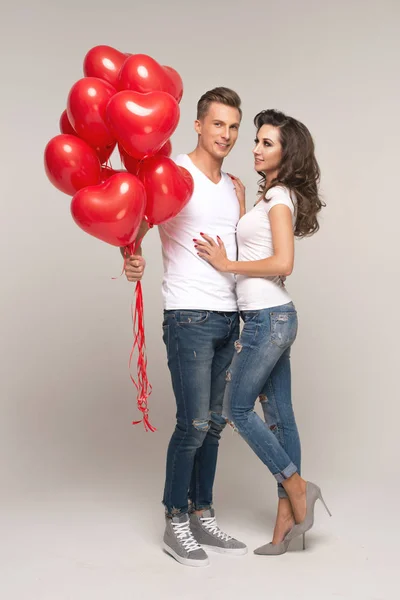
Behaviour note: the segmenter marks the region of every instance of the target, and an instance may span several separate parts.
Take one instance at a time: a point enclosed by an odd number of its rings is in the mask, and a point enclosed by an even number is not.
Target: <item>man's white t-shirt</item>
[[[293,227],[295,223],[295,212],[296,200],[295,195],[290,193],[288,189],[282,186],[271,187],[266,194],[266,202],[262,199],[248,212],[240,220],[237,227],[238,261],[254,261],[271,257],[274,253],[270,223],[268,214],[272,207],[281,204],[288,206],[292,213]],[[252,277],[237,275],[237,299],[239,310],[243,311],[250,310],[258,310],[282,305],[288,303],[291,299],[284,286],[280,277]]]
[[[240,214],[240,209],[234,186],[229,176],[222,171],[220,180],[216,185],[199,169],[194,164],[187,154],[180,154],[173,160],[176,164],[185,168],[191,173],[194,181],[194,192],[189,202],[177,216],[158,226],[162,245],[164,272],[162,288],[164,308],[168,310],[188,309],[226,311],[237,311],[237,304],[234,275],[219,272],[198,256],[193,239],[201,239],[200,232],[210,235],[216,241],[217,234],[224,242],[229,260],[237,260],[236,228]]]

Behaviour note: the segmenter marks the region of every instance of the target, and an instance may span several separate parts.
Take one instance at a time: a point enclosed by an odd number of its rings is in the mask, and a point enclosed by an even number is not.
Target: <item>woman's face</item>
[[[272,179],[278,175],[282,156],[282,148],[280,140],[280,133],[279,128],[265,123],[258,131],[255,141],[255,146],[253,150],[255,171],[265,173],[269,179]]]

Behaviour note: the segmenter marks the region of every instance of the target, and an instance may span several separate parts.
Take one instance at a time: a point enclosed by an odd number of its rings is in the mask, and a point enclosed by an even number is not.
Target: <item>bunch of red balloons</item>
[[[187,170],[177,165],[170,159],[171,149],[170,137],[177,127],[180,114],[179,105],[183,92],[182,78],[173,68],[161,65],[149,56],[141,54],[126,54],[106,45],[93,47],[85,56],[83,68],[85,76],[73,85],[68,95],[67,106],[60,119],[61,134],[48,141],[44,155],[46,174],[55,187],[72,197],[71,212],[74,220],[84,231],[114,246],[125,247],[125,255],[135,252],[137,234],[143,217],[152,225],[160,224],[177,215],[190,199],[193,192],[193,179]],[[135,288],[136,302],[133,323],[134,340],[129,365],[135,348],[138,348],[137,381],[130,375],[137,389],[137,405],[143,416],[142,421],[146,430],[156,431],[149,421],[147,399],[152,390],[147,377],[147,363],[145,348],[142,289],[139,281]],[[125,169],[115,171],[108,160],[117,146]]]
[[[193,192],[193,181],[190,172],[172,162],[170,138],[178,125],[180,113],[179,105],[183,92],[182,78],[172,67],[162,65],[148,55],[123,53],[109,46],[101,45],[93,48],[85,55],[83,67],[84,76],[73,85],[68,95],[67,106],[60,119],[60,134],[50,140],[45,149],[44,158],[46,174],[55,187],[72,197],[71,212],[74,220],[84,231],[114,246],[131,246],[136,238],[141,221],[145,217],[150,225],[160,224],[177,215],[189,200]],[[125,169],[115,171],[109,164],[110,157],[117,146]]]

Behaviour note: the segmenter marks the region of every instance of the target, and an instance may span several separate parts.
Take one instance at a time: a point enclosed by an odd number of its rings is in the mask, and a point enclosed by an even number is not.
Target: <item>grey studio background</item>
[[[362,1],[212,2],[110,2],[87,0],[20,2],[3,6],[1,22],[1,161],[2,325],[0,445],[1,495],[0,593],[4,600],[121,600],[145,598],[234,598],[384,600],[397,597],[395,574],[399,529],[397,520],[399,391],[398,378],[398,209],[399,3]],[[180,71],[185,86],[180,123],[172,139],[174,153],[191,151],[197,143],[193,128],[196,103],[202,92],[219,84],[234,88],[241,95],[244,115],[239,140],[224,166],[246,183],[248,208],[253,204],[258,180],[252,169],[253,116],[263,108],[276,107],[303,121],[313,133],[323,177],[321,189],[328,206],[322,212],[320,233],[297,244],[295,269],[287,284],[299,312],[300,329],[293,351],[293,397],[302,440],[304,476],[320,484],[333,514],[332,520],[318,507],[316,525],[308,537],[308,552],[296,550],[277,558],[253,556],[252,549],[270,539],[276,504],[274,480],[240,438],[226,430],[221,448],[214,499],[221,527],[247,542],[250,554],[240,559],[214,555],[208,569],[186,569],[162,553],[159,546],[163,530],[162,490],[166,447],[174,424],[174,403],[161,335],[161,252],[156,229],[143,242],[147,265],[144,287],[148,372],[154,390],[150,398],[151,422],[159,429],[154,435],[130,424],[138,415],[127,365],[132,340],[130,309],[133,287],[122,278],[112,281],[122,268],[118,251],[80,231],[69,215],[69,198],[50,185],[43,170],[43,150],[48,140],[58,133],[58,120],[72,84],[81,77],[84,54],[96,44],[108,44],[126,52],[148,54]]]

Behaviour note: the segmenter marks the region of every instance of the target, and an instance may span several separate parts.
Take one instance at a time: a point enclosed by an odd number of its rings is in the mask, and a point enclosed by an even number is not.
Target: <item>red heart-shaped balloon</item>
[[[103,166],[101,169],[100,180],[101,183],[103,183],[109,179],[114,175],[118,173],[125,173],[128,171],[122,170],[115,170],[112,168],[107,166]]]
[[[143,183],[146,190],[147,201],[146,205],[145,214],[150,224],[157,225],[162,223],[177,215],[189,201],[193,193],[194,185],[193,179],[190,173],[184,168],[175,164],[173,160],[164,156],[157,155],[143,161],[140,165],[139,169],[138,176]]]
[[[96,152],[102,165],[106,163],[110,157],[114,150],[117,142],[116,141],[112,144],[104,147],[100,147],[96,148]]]
[[[125,151],[121,145],[122,144],[118,144],[118,149],[122,163],[127,170],[129,172],[132,174],[137,175],[138,168],[139,166],[140,160],[132,157],[126,152]]]
[[[103,45],[98,45],[89,50],[84,59],[83,69],[86,77],[95,77],[106,81],[116,88],[118,83],[119,74],[122,66],[127,58],[126,54],[119,51],[111,46]]]
[[[73,135],[77,135],[70,122],[68,118],[67,112],[65,109],[61,115],[59,122],[59,126],[61,133],[66,134]]]
[[[169,77],[170,81],[170,87],[168,91],[176,99],[178,103],[181,101],[183,94],[183,83],[182,79],[179,74],[176,70],[169,66],[163,66],[164,69]]]
[[[120,72],[118,88],[120,91],[125,90],[130,90],[142,93],[147,93],[157,91],[162,91],[170,93],[171,83],[171,79],[164,67],[151,57],[144,54],[134,54],[126,59]]]
[[[114,246],[127,246],[135,240],[143,217],[146,204],[146,194],[144,186],[138,178],[128,173],[117,173],[100,185],[87,187],[79,191],[73,198],[71,204],[71,213],[74,220],[85,232]]]
[[[115,142],[108,146],[95,148],[96,153],[99,159],[101,164],[103,164],[107,162],[115,148],[117,142]],[[61,115],[59,123],[60,131],[65,134],[68,134],[77,136],[77,134],[73,128],[68,118],[66,109]]]
[[[159,155],[170,157],[172,152],[172,145],[170,140],[168,140],[161,148],[157,153]]]
[[[112,133],[126,152],[134,158],[140,159],[156,154],[167,141],[177,127],[180,113],[178,104],[172,96],[165,92],[154,92],[143,94],[130,91],[122,91],[113,96],[107,105],[107,119]]]
[[[134,158],[125,152],[122,146],[118,143],[118,149],[120,154],[121,160],[127,171],[137,176],[137,173],[139,168],[140,160]],[[170,157],[172,150],[172,145],[170,140],[168,140],[155,155],[160,155]]]
[[[116,140],[110,132],[105,120],[106,114],[106,108],[109,101],[116,93],[116,89],[107,82],[94,77],[89,77],[78,80],[72,87],[69,93],[67,105],[67,112],[68,118],[73,128],[79,136],[96,149],[111,148]]]
[[[45,170],[48,177],[51,182],[56,188],[65,193],[72,196],[80,189],[88,186],[97,185],[100,181],[100,163],[95,151],[84,141],[75,135],[61,134],[51,139],[46,146],[44,154]]]

